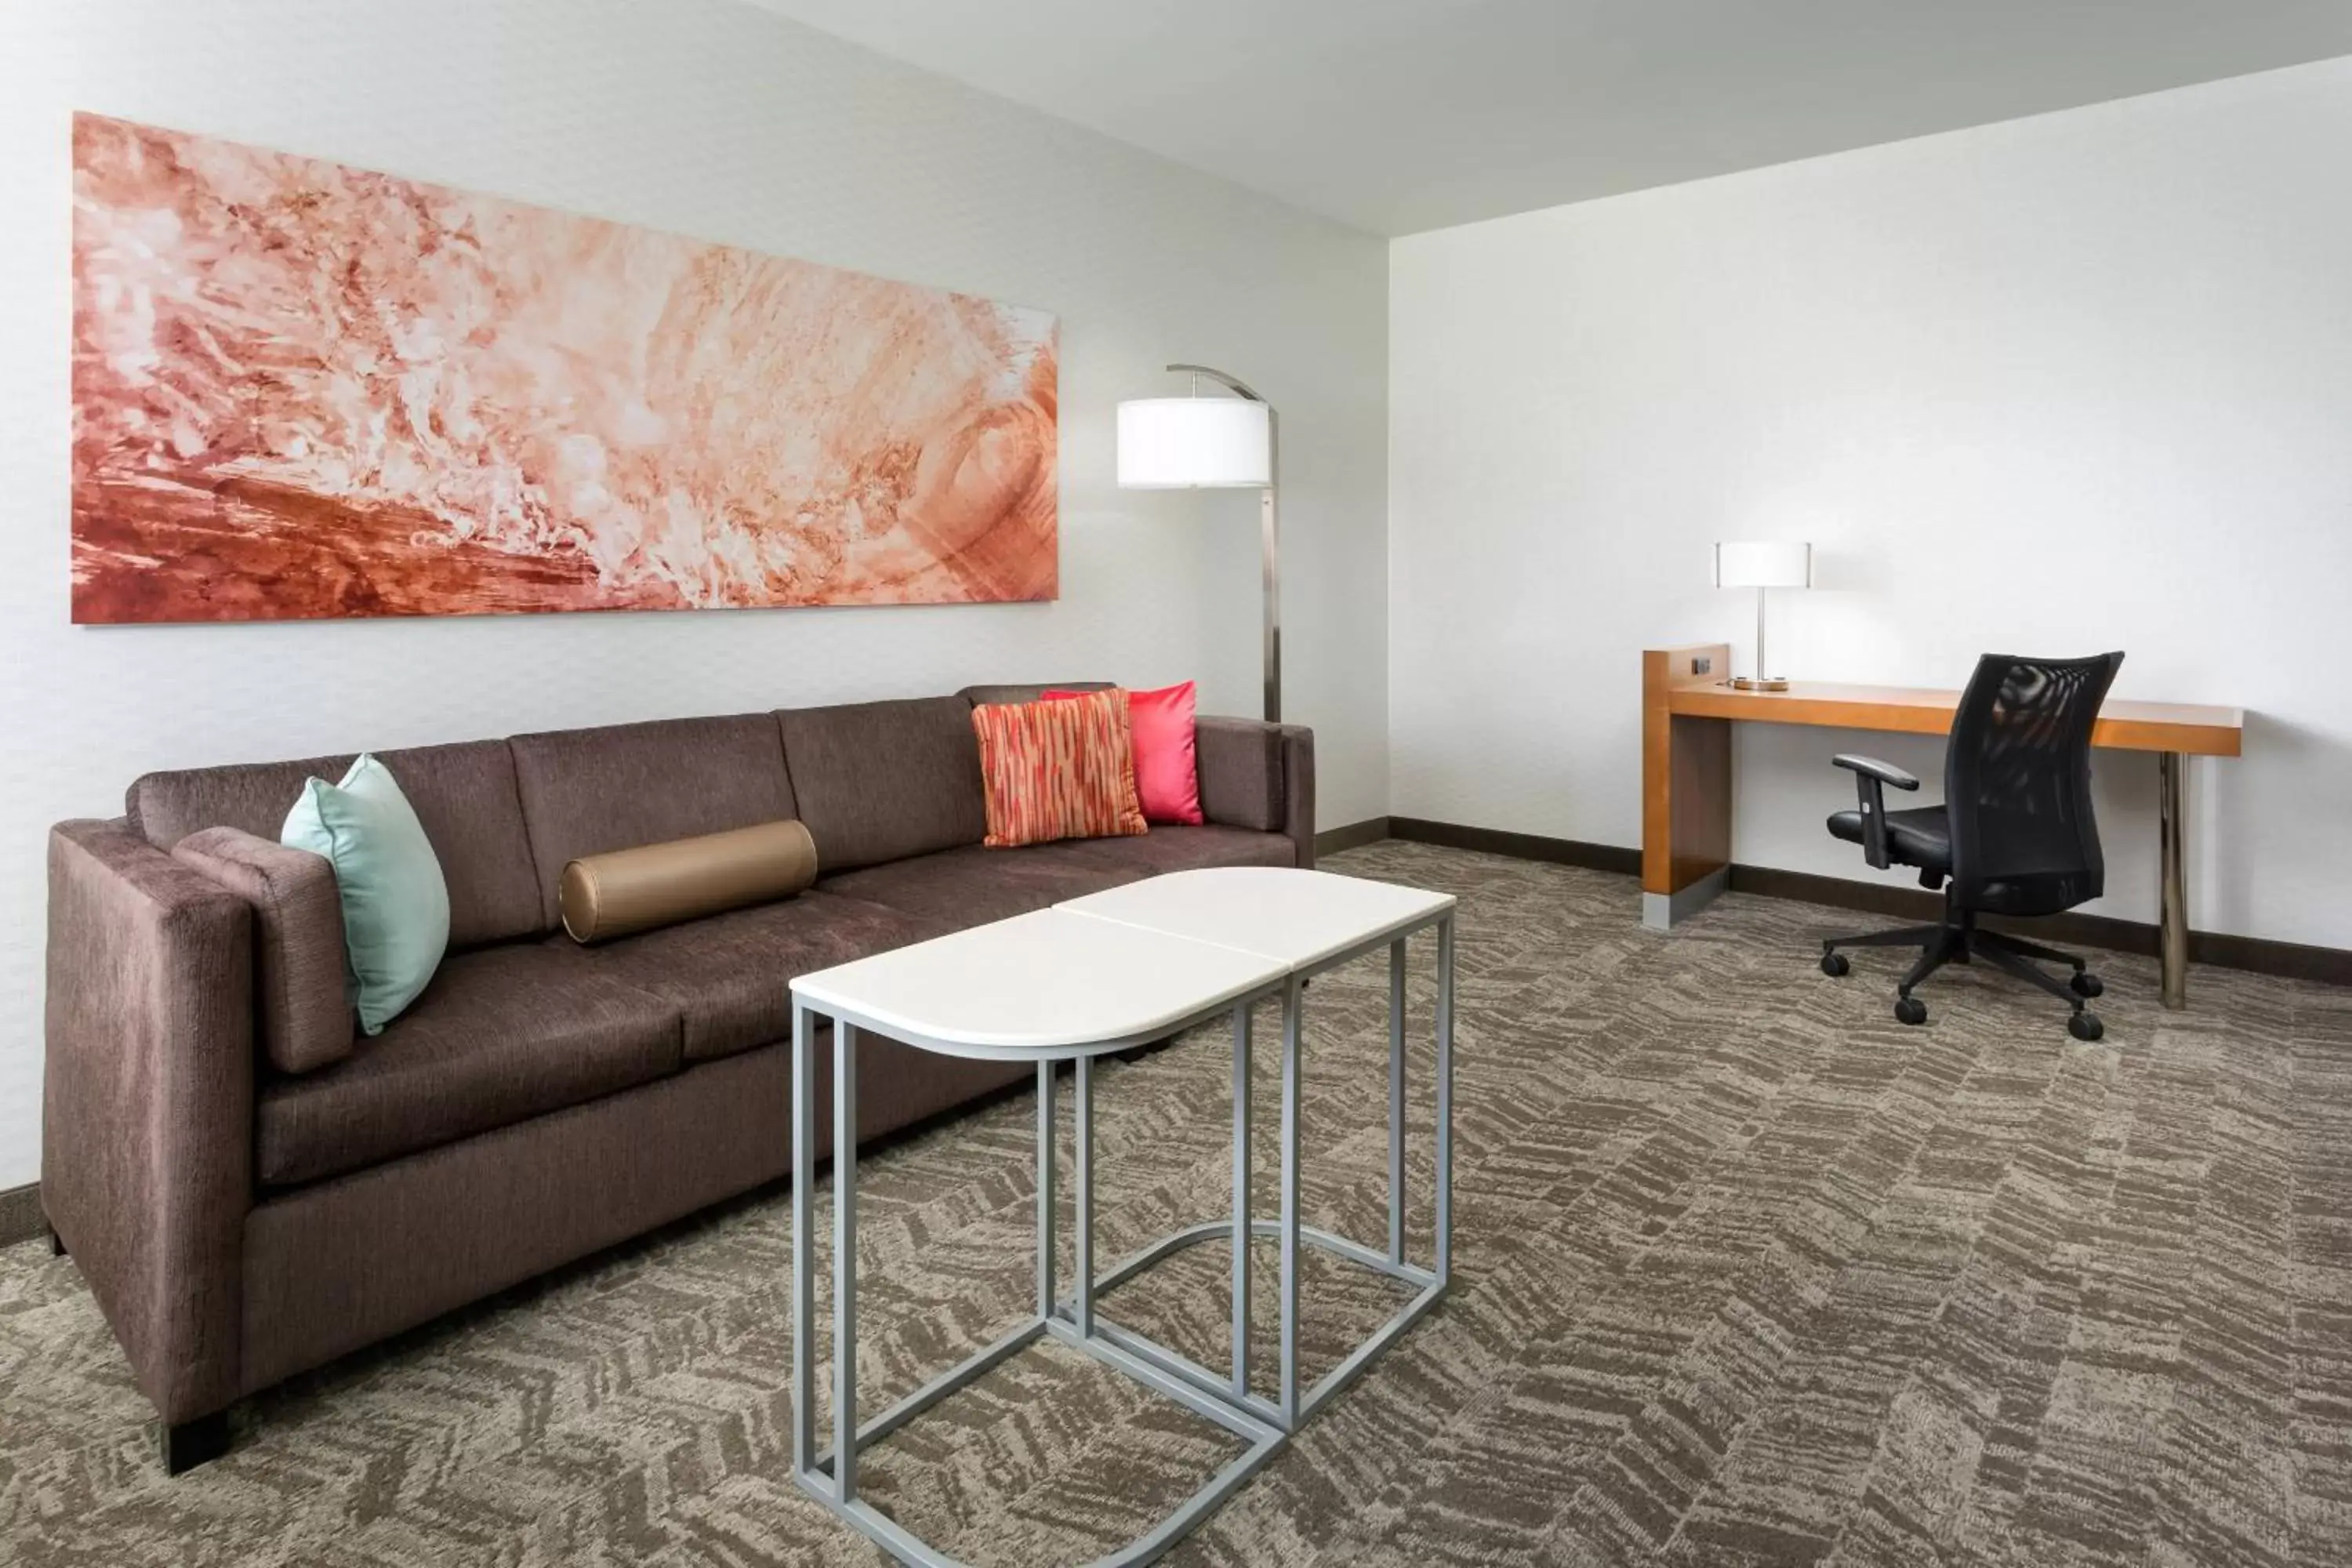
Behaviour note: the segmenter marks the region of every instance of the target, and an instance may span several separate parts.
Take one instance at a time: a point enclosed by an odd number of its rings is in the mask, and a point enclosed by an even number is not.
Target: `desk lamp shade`
[[[1811,587],[1811,559],[1810,543],[1787,542],[1726,542],[1715,546],[1715,585],[1728,588]]]
[[[1179,397],[1124,401],[1118,407],[1118,483],[1121,489],[1261,488],[1273,484],[1272,426],[1269,406],[1262,402],[1223,397]]]
[[[1733,679],[1728,683],[1739,689],[1784,690],[1790,686],[1785,677],[1768,673],[1766,662],[1765,619],[1766,589],[1778,588],[1808,588],[1811,586],[1811,552],[1810,543],[1801,542],[1755,541],[1717,542],[1714,552],[1714,582],[1720,588],[1751,588],[1757,591],[1756,660],[1752,675]]]

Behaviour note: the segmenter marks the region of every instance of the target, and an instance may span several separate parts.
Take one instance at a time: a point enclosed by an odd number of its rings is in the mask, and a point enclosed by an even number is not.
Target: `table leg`
[[[856,1273],[856,1028],[838,1018],[835,1019],[835,1132],[833,1151],[835,1218],[834,1234],[835,1391],[834,1482],[835,1498],[845,1506],[855,1500],[857,1446]]]
[[[1253,1019],[1251,1005],[1244,1001],[1234,1008],[1233,1133],[1232,1386],[1235,1398],[1245,1398],[1249,1391],[1251,1205],[1252,1126],[1250,1100],[1252,1077]]]
[[[1438,924],[1438,987],[1436,1007],[1435,1131],[1436,1151],[1436,1181],[1434,1232],[1435,1272],[1441,1287],[1450,1280],[1453,1185],[1453,1107],[1454,987],[1454,925],[1450,914]]]
[[[814,1089],[815,1050],[814,1022],[807,1008],[795,1002],[792,1015],[793,1265],[793,1326],[794,1367],[793,1459],[796,1474],[807,1475],[815,1454],[814,1300],[813,1237],[815,1131]]]
[[[1039,1317],[1051,1318],[1055,1307],[1055,1063],[1047,1060],[1038,1063],[1037,1161],[1036,1226],[1037,1230],[1036,1281]]]
[[[1095,1274],[1093,1247],[1092,1056],[1080,1055],[1076,1061],[1074,1205],[1075,1208],[1075,1325],[1081,1337],[1090,1337],[1094,1331]]]
[[[2181,753],[2167,752],[2159,754],[2161,868],[2159,921],[2161,998],[2164,1007],[2179,1010],[2187,1005],[2188,942],[2185,837],[2185,758]]]
[[[1405,1096],[1406,942],[1402,937],[1390,945],[1390,973],[1389,1150],[1388,1154],[1389,1208],[1388,1256],[1391,1263],[1402,1264],[1405,1254]]]
[[[1284,1429],[1295,1429],[1298,1419],[1298,1361],[1297,1354],[1299,1211],[1300,1101],[1304,987],[1295,973],[1285,985],[1281,1075],[1280,1220],[1280,1317],[1279,1405]]]
[[[1643,921],[1654,929],[1665,931],[1703,908],[1728,887],[1733,799],[1731,721],[1672,713],[1671,697],[1677,689],[1715,684],[1730,668],[1727,645],[1647,650],[1643,654]]]

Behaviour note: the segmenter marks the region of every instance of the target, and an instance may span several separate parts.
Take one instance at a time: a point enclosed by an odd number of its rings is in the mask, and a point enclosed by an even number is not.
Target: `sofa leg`
[[[45,1225],[45,1229],[49,1247],[53,1258],[62,1258],[68,1255],[68,1248],[62,1237],[55,1229]]]
[[[163,1425],[161,1434],[161,1456],[167,1475],[176,1476],[226,1454],[230,1445],[229,1423],[226,1410],[182,1423]]]

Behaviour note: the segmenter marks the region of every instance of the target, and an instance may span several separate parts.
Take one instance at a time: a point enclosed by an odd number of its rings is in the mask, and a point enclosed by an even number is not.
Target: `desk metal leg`
[[[1436,1007],[1435,1129],[1436,1152],[1435,1167],[1434,1272],[1441,1290],[1450,1282],[1453,1206],[1453,1121],[1454,994],[1454,919],[1450,913],[1438,924],[1438,985]]]
[[[1402,937],[1390,946],[1389,1151],[1388,1155],[1389,1208],[1388,1254],[1391,1264],[1402,1264],[1405,1251],[1405,1085],[1406,942]]]
[[[1244,1001],[1234,1010],[1233,1117],[1233,1216],[1231,1388],[1235,1399],[1246,1399],[1249,1393],[1249,1364],[1251,1248],[1251,1104],[1253,1024],[1251,1005]]]
[[[1093,1335],[1096,1285],[1093,1247],[1093,1057],[1082,1054],[1076,1060],[1074,1199],[1075,1247],[1074,1323],[1081,1337]]]
[[[835,1218],[834,1234],[835,1393],[834,1489],[836,1500],[845,1506],[855,1500],[858,1441],[856,1384],[856,1028],[837,1017],[835,1022],[835,1135],[833,1151]]]
[[[1055,1063],[1045,1059],[1038,1064],[1036,1231],[1037,1235],[1036,1280],[1039,1318],[1050,1318],[1055,1310]]]
[[[2178,752],[2160,753],[2160,836],[2161,841],[2160,937],[2161,999],[2166,1008],[2181,1009],[2187,1002],[2188,940],[2185,839],[2185,755]]]
[[[793,1335],[794,1365],[793,1458],[796,1474],[808,1474],[815,1455],[814,1296],[814,1149],[816,1128],[814,1084],[815,1047],[814,1021],[808,1010],[795,1002],[792,1016],[793,1262]]]
[[[1300,1091],[1304,987],[1295,973],[1285,985],[1281,1077],[1280,1216],[1280,1308],[1279,1407],[1283,1430],[1296,1430],[1299,1415],[1297,1338],[1298,1321],[1299,1174],[1301,1128]]]

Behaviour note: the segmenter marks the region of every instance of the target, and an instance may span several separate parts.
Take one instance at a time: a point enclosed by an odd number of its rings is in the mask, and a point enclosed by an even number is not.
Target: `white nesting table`
[[[1253,1224],[1250,1209],[1250,1019],[1245,1010],[1235,1016],[1234,1078],[1234,1217],[1178,1231],[1121,1263],[1097,1282],[1105,1292],[1178,1249],[1219,1237],[1234,1238],[1233,1357],[1230,1380],[1134,1331],[1096,1319],[1091,1331],[1202,1387],[1223,1386],[1243,1407],[1288,1432],[1316,1411],[1430,1308],[1450,1282],[1452,1171],[1453,895],[1314,871],[1270,868],[1221,868],[1167,874],[1065,903],[1057,907],[1171,936],[1228,946],[1283,965],[1279,1217]],[[1384,945],[1390,955],[1388,1220],[1385,1249],[1370,1247],[1299,1221],[1299,1108],[1307,981]],[[1407,1260],[1405,1244],[1405,989],[1407,937],[1433,926],[1437,934],[1434,1258],[1425,1269]],[[1302,1240],[1414,1287],[1417,1294],[1302,1397],[1298,1385],[1297,1256]],[[1278,1395],[1271,1405],[1249,1390],[1248,1251],[1244,1237],[1275,1235],[1280,1242]]]
[[[857,1495],[857,1455],[1043,1335],[1075,1347],[1235,1434],[1248,1447],[1156,1528],[1099,1562],[1100,1568],[1127,1568],[1156,1559],[1276,1453],[1290,1433],[1442,1295],[1450,1275],[1453,898],[1305,870],[1233,868],[1173,874],[801,977],[793,983],[794,1469],[796,1482],[894,1556],[924,1568],[957,1566]],[[1033,1318],[875,1416],[859,1421],[856,1373],[856,1055],[858,1032],[869,1029],[918,1048],[967,1058],[1034,1060],[1038,1068],[1037,1300]],[[1230,1012],[1234,1037],[1234,1215],[1173,1234],[1098,1277],[1093,1258],[1092,1064],[1097,1056],[1159,1039]],[[1306,980],[1385,943],[1391,950],[1390,1237],[1384,1252],[1298,1224],[1298,1096]],[[1097,1317],[1096,1297],[1175,1250],[1217,1236],[1234,1238],[1235,1289],[1231,1378]],[[1434,1268],[1420,1268],[1403,1258],[1404,939],[1431,925],[1438,931],[1438,1182]],[[1297,1384],[1297,1248],[1302,1238],[1417,1287],[1415,1298],[1301,1400]],[[814,1420],[814,1256],[813,1243],[815,1035],[823,1018],[835,1023],[834,1444],[819,1452]],[[1250,1008],[1276,994],[1284,999],[1282,1203],[1279,1221],[1254,1223],[1249,1210]],[[1281,1237],[1282,1365],[1278,1402],[1251,1393],[1248,1368],[1248,1237],[1272,1233]],[[1055,1282],[1055,1068],[1061,1060],[1076,1061],[1075,1279],[1066,1298]]]

